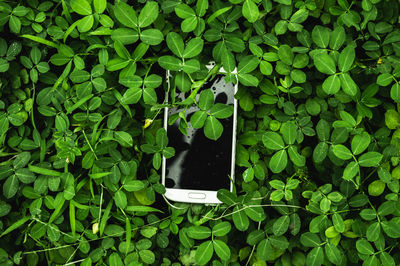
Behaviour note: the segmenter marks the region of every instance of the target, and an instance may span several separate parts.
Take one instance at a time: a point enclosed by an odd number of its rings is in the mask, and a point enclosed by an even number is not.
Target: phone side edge
[[[235,167],[236,149],[236,145],[237,125],[237,116],[238,102],[236,98],[234,97],[234,102],[233,121],[232,139],[232,143],[231,168],[231,177],[232,179],[230,183],[230,191],[233,192],[234,185],[235,179]],[[238,87],[238,82],[236,82],[234,89],[234,95],[237,93]],[[237,75],[236,78],[237,80]]]
[[[162,166],[161,181],[162,185],[164,185],[165,187],[166,169],[166,159],[164,155],[162,157]],[[170,88],[170,81],[169,79],[170,75],[170,71],[168,70],[167,69],[166,73],[167,91],[165,92],[165,96],[164,103],[168,103],[168,95]],[[168,107],[164,107],[164,117],[163,126],[166,132],[167,132],[168,120]]]

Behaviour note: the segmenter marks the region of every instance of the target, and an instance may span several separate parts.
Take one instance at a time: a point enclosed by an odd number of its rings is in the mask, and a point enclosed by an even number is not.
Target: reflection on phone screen
[[[232,152],[233,116],[226,119],[219,119],[223,126],[223,132],[221,137],[216,141],[208,139],[203,132],[203,128],[197,129],[193,129],[190,125],[189,121],[191,115],[199,109],[196,105],[186,110],[188,116],[187,119],[189,126],[187,135],[182,134],[178,127],[179,119],[172,125],[167,127],[167,133],[169,141],[169,145],[175,148],[175,156],[167,160],[166,167],[166,174],[165,187],[170,188],[183,189],[210,190],[215,191],[222,188],[230,189],[230,183]],[[234,99],[234,84],[230,83],[225,83],[223,76],[217,76],[214,81],[204,85],[204,89],[211,88],[214,94],[215,103],[220,103],[233,105]],[[181,111],[181,109],[172,108],[168,110],[168,116]],[[177,95],[181,98],[186,95]]]

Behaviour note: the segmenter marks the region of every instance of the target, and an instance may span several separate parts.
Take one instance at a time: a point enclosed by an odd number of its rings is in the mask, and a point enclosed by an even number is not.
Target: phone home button
[[[196,193],[190,192],[189,194],[188,192],[188,197],[194,199],[205,199],[206,197],[207,196],[203,193]]]

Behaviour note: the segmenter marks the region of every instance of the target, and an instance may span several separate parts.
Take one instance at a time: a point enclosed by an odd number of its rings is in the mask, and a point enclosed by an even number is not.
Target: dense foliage
[[[400,49],[399,0],[160,0],[156,1],[56,0],[6,0],[0,2],[0,260],[3,265],[53,265],[57,264],[104,265],[173,264],[264,265],[268,262],[277,265],[398,265],[400,261],[399,141],[400,137]],[[218,195],[223,205],[169,204],[162,197],[165,189],[160,183],[161,156],[172,157],[174,153],[161,126],[165,91],[165,72],[170,69],[172,84],[170,96],[180,91],[192,93],[184,102],[176,100],[171,104],[183,106],[198,104],[202,111],[189,121],[183,111],[178,117],[181,131],[185,132],[189,122],[204,130],[209,138],[217,140],[224,129],[218,119],[231,115],[231,109],[215,104],[212,93],[202,92],[203,100],[196,102],[195,97],[202,85],[213,78],[222,65],[227,72],[225,80],[236,82],[237,68],[239,111],[235,191],[220,190]],[[217,63],[209,73],[205,65],[211,60]]]

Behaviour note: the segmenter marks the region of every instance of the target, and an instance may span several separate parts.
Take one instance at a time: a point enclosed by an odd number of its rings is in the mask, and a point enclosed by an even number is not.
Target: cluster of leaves
[[[7,265],[57,265],[61,264],[100,265],[188,265],[192,264],[235,265],[346,265],[396,265],[400,263],[400,183],[400,51],[399,2],[395,0],[161,0],[157,1],[105,0],[8,0],[0,3],[0,263]],[[166,188],[159,182],[162,157],[171,158],[175,153],[162,126],[162,108],[168,106],[181,107],[183,111],[171,116],[169,123],[179,119],[179,129],[185,134],[189,126],[202,129],[208,138],[218,141],[224,129],[220,120],[232,116],[233,107],[215,102],[211,90],[200,90],[218,74],[223,66],[226,82],[240,83],[235,97],[239,100],[236,159],[236,177],[233,192],[221,189],[217,196],[223,203],[217,206],[182,204],[168,205],[162,198]],[[194,104],[200,108],[189,119],[185,111]],[[167,69],[170,74],[170,87],[165,82]],[[175,96],[181,92],[188,95],[185,100]],[[209,71],[205,65],[214,60],[215,64]],[[165,94],[172,100],[166,104]]]

